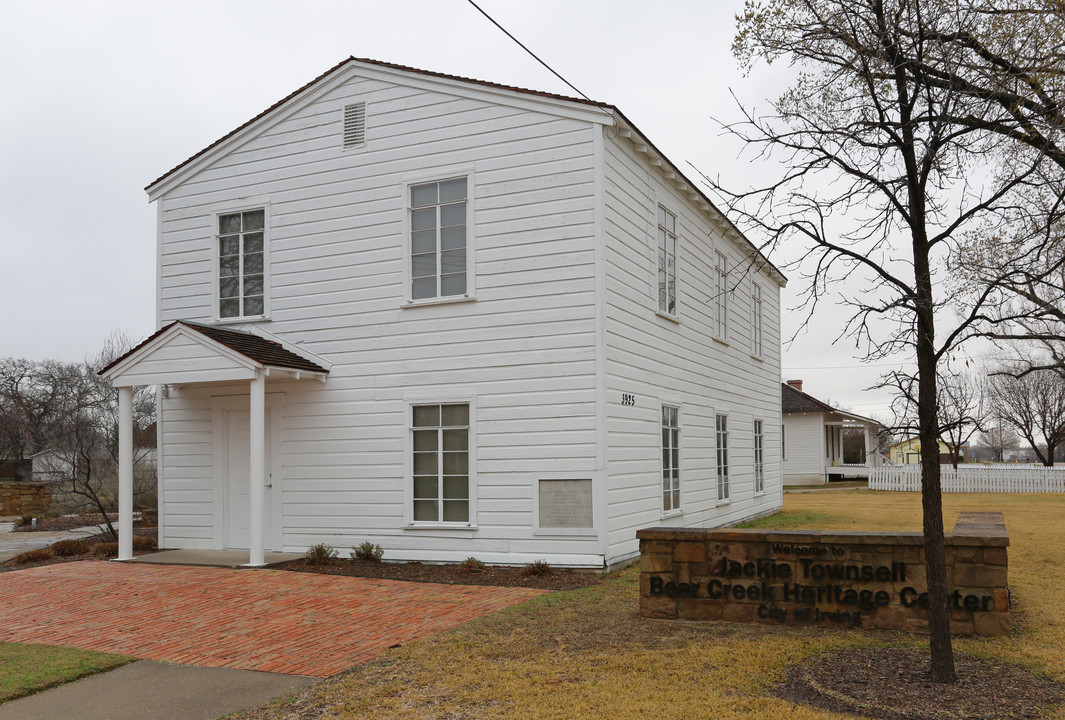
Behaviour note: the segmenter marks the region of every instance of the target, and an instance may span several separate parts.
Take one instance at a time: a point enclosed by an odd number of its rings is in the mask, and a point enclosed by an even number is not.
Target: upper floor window
[[[218,317],[226,318],[260,317],[265,314],[264,254],[265,250],[265,209],[259,209],[218,215]]]
[[[470,463],[469,442],[470,416],[468,403],[412,406],[413,521],[420,522],[470,523]]]
[[[722,253],[716,253],[715,286],[715,337],[726,341],[728,333],[728,298],[727,275],[727,259]]]
[[[764,482],[764,445],[763,420],[754,420],[754,460],[755,482],[755,493],[763,493],[765,489]]]
[[[660,206],[658,212],[658,311],[672,315],[676,315],[676,220],[675,216]]]
[[[411,300],[467,295],[467,179],[463,178],[419,184],[410,186],[411,270]]]
[[[662,408],[662,474],[663,512],[669,512],[679,510],[680,500],[679,470],[679,408],[665,405]]]
[[[752,354],[756,357],[761,357],[763,353],[763,314],[762,293],[761,286],[756,283],[752,283],[751,317]]]

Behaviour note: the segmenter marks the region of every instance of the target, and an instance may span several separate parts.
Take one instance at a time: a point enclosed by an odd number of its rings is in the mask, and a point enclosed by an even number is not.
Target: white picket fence
[[[992,466],[960,466],[956,472],[950,465],[941,467],[941,483],[943,492],[960,493],[1044,493],[1065,492],[1065,467],[1053,467],[996,465]],[[874,490],[917,492],[921,491],[921,465],[886,465],[869,469],[869,489]]]

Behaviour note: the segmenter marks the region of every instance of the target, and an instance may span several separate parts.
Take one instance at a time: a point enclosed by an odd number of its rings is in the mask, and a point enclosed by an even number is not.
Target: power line
[[[788,371],[801,370],[819,370],[842,369],[867,368],[874,367],[898,367],[900,363],[864,363],[860,364],[831,366],[782,366],[782,370]]]
[[[507,36],[544,67],[579,95],[589,102],[595,103],[595,102],[557,72],[508,31],[472,0],[467,0],[470,4]]]

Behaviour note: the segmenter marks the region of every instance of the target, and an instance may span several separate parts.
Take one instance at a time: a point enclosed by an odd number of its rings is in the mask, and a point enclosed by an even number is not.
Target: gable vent
[[[344,130],[343,145],[345,148],[352,147],[364,144],[365,140],[365,129],[366,111],[365,102],[361,102],[345,106],[344,112]]]

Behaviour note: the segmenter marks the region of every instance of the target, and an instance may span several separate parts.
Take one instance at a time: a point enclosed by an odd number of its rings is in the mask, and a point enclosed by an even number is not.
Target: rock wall
[[[50,485],[46,483],[28,482],[16,482],[2,481],[0,485],[0,515],[9,516],[19,516],[45,513],[48,509],[52,498]]]

